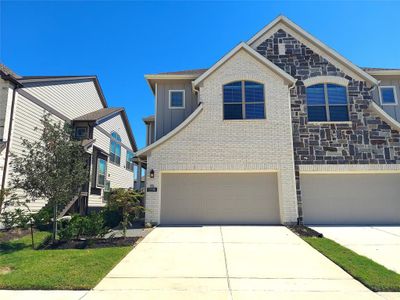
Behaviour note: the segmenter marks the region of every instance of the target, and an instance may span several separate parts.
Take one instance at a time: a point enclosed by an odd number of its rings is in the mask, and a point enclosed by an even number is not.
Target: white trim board
[[[355,79],[359,79],[364,80],[373,85],[378,85],[378,80],[354,64],[334,50],[323,43],[296,24],[284,16],[279,16],[248,40],[247,44],[256,49],[263,41],[271,36],[280,29],[284,30],[286,32],[326,59],[349,75]]]
[[[187,126],[193,119],[197,117],[199,113],[203,110],[203,107],[201,103],[196,110],[178,126],[167,134],[152,144],[136,152],[136,156],[142,156],[146,154],[152,150],[153,149],[157,147],[171,138]]]
[[[390,85],[392,86],[386,85],[384,86],[380,86],[378,87],[379,93],[380,104],[383,106],[394,106],[398,105],[397,89],[395,85]],[[392,88],[394,94],[394,98],[395,102],[393,103],[383,103],[383,99],[381,89],[384,88]]]
[[[241,42],[224,56],[210,68],[204,73],[195,80],[193,82],[193,86],[196,87],[201,83],[209,76],[242,49],[247,52],[257,60],[264,64],[268,68],[272,70],[289,84],[294,84],[297,80],[281,69],[269,60],[260,54],[243,42]]]

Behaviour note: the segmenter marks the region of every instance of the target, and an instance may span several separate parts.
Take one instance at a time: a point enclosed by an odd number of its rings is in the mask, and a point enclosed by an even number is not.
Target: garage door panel
[[[277,180],[275,173],[250,174],[236,173],[182,173],[178,174],[162,174],[161,203],[161,224],[280,224],[279,211]]]
[[[305,175],[301,175],[301,183],[303,204],[304,222],[307,224],[346,224],[353,225],[400,224],[400,174],[318,174],[312,175],[309,174]]]

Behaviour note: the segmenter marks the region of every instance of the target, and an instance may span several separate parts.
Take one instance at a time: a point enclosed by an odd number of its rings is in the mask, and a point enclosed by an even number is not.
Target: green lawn
[[[0,289],[92,289],[133,247],[116,247],[81,250],[32,250],[30,235],[7,243],[0,244]],[[37,245],[50,234],[46,232],[37,232],[35,235],[35,244]],[[11,269],[11,272],[2,275],[2,271]]]
[[[400,275],[369,259],[369,258],[362,256],[339,244],[327,238],[303,237],[303,239],[320,252],[338,265],[353,277],[375,292],[400,292]]]

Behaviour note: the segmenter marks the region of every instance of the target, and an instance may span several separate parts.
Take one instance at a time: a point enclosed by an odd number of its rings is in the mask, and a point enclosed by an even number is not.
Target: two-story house
[[[146,221],[163,224],[287,224],[301,222],[308,224],[400,224],[400,118],[398,102],[400,70],[361,69],[285,17],[281,15],[247,41],[239,44],[208,69],[193,70],[145,75],[155,97],[155,115],[144,120],[148,129],[147,146],[136,153],[138,160],[146,166]]]
[[[42,125],[40,121],[44,114],[50,113],[52,120],[69,123],[73,126],[75,137],[82,141],[82,146],[86,150],[90,172],[89,184],[84,187],[80,194],[69,203],[62,213],[70,209],[84,213],[91,209],[105,206],[104,191],[110,188],[132,188],[134,181],[134,154],[137,149],[134,137],[124,108],[109,108],[96,76],[19,76],[3,65],[0,65],[0,150],[0,180],[2,190],[11,186],[9,182],[13,172],[11,155],[21,155],[24,148],[22,142],[24,138],[33,141],[40,139]],[[37,211],[46,204],[46,199],[38,199],[28,204],[33,212]],[[23,197],[23,193],[19,190],[19,194]]]

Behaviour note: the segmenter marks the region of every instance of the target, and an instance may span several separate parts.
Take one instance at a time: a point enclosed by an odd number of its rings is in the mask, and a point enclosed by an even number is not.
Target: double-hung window
[[[106,184],[106,176],[107,164],[106,160],[102,159],[103,158],[98,158],[97,165],[97,186],[100,187],[104,187]]]
[[[265,117],[264,85],[256,82],[248,81],[238,81],[227,84],[223,86],[223,98],[224,120],[250,119],[264,119]]]
[[[120,141],[121,143],[121,137],[116,132],[112,132],[110,142],[110,161],[118,165],[120,165],[121,157],[121,146]]]
[[[307,99],[308,121],[312,122],[316,122],[333,121],[331,122],[349,121],[349,112],[347,96],[347,90],[345,86],[327,83],[322,84],[318,84],[307,87]]]
[[[381,104],[384,105],[397,105],[397,100],[396,87],[394,86],[381,86],[380,89],[380,94]]]
[[[134,155],[131,151],[127,151],[126,162],[126,169],[132,171],[134,170],[134,165],[133,161]]]

